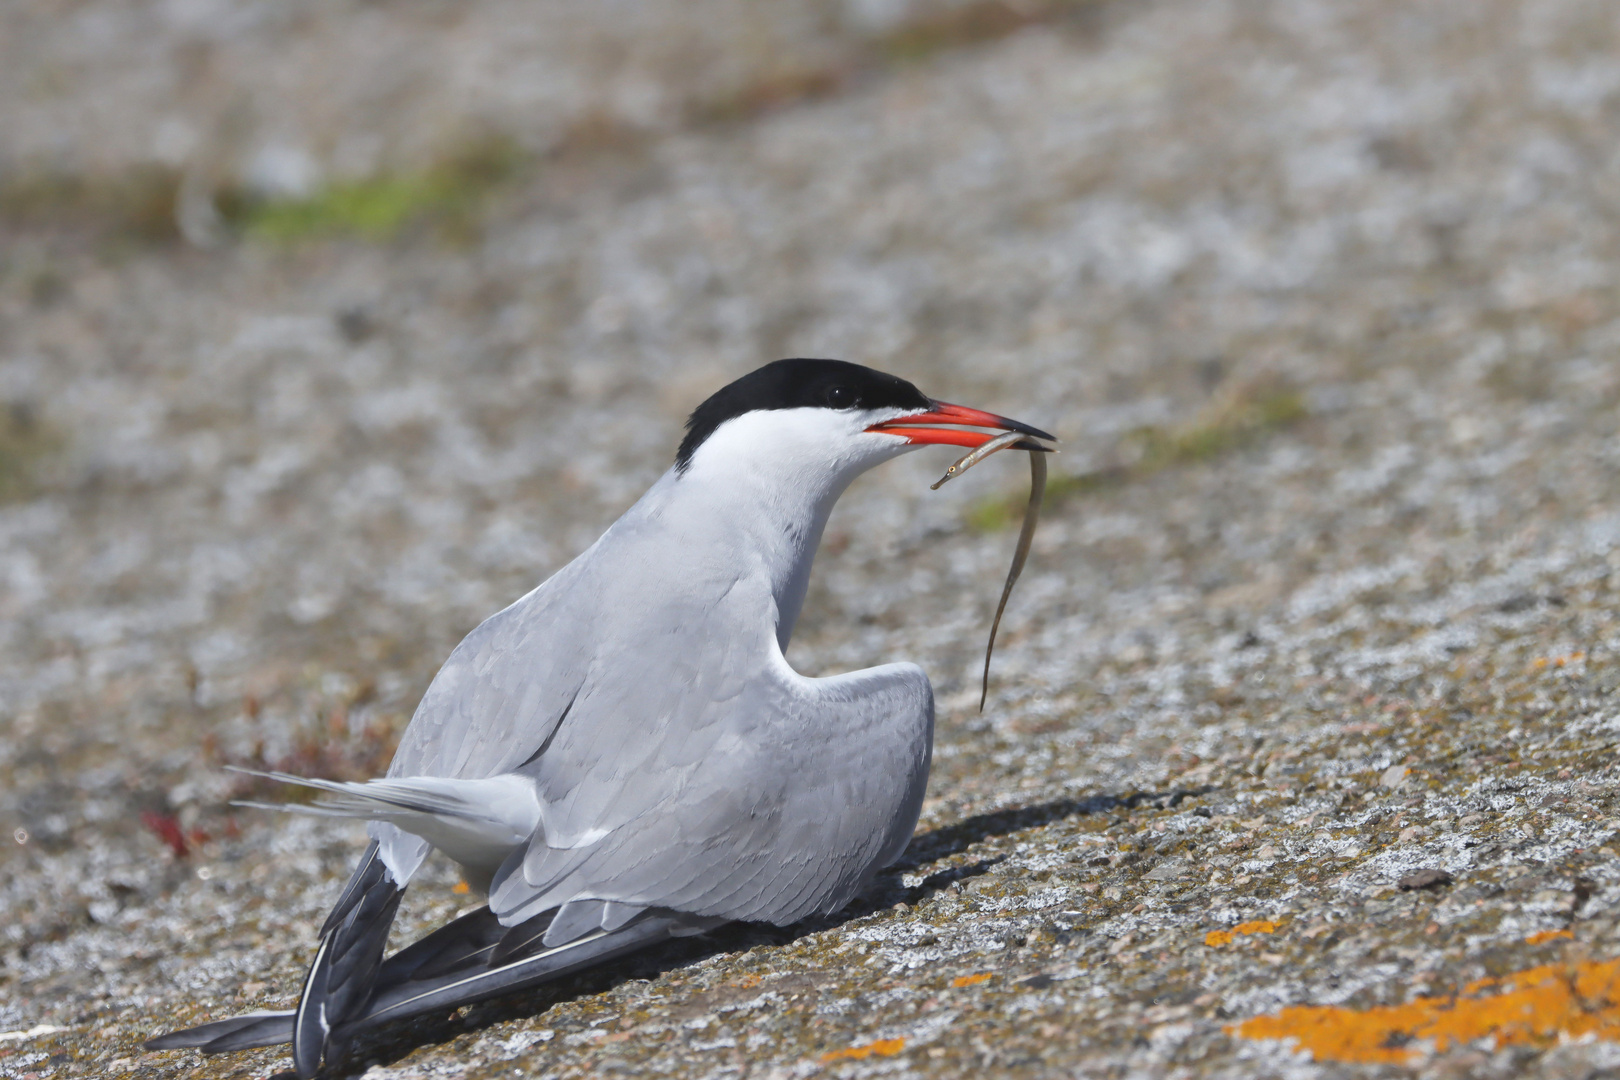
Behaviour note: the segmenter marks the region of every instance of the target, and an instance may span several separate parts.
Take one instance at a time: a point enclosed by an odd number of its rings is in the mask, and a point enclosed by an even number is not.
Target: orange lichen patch
[[[977,973],[968,975],[959,976],[953,979],[950,984],[954,988],[960,988],[985,982],[994,977],[989,973]]]
[[[906,1042],[903,1038],[877,1040],[871,1043],[826,1053],[821,1056],[822,1063],[845,1059],[861,1060],[875,1055],[888,1057],[898,1055],[903,1049]]]
[[[1519,1044],[1550,1046],[1562,1040],[1589,1035],[1602,1040],[1620,1040],[1620,960],[1537,966],[1505,977],[1478,980],[1453,997],[1419,997],[1405,1004],[1360,1010],[1331,1006],[1296,1006],[1226,1027],[1227,1033],[1253,1039],[1290,1039],[1320,1061],[1363,1063],[1411,1064],[1425,1052],[1407,1044],[1427,1042],[1437,1051],[1492,1036],[1497,1047]]]
[[[1549,930],[1537,932],[1530,935],[1525,939],[1526,943],[1532,945],[1538,945],[1553,940],[1574,938],[1570,930],[1564,929],[1562,930]]]
[[[1231,943],[1235,937],[1256,934],[1272,934],[1278,929],[1279,924],[1271,920],[1256,920],[1239,924],[1228,930],[1215,930],[1207,933],[1204,940],[1205,945],[1211,947],[1220,947]]]
[[[1561,669],[1567,665],[1577,663],[1584,660],[1586,656],[1585,651],[1578,651],[1561,657],[1551,658],[1537,658],[1532,665],[1535,670],[1542,670],[1550,666]]]
[[[464,895],[470,893],[471,890],[469,884],[465,881],[458,881],[452,888],[452,893],[458,895]]]

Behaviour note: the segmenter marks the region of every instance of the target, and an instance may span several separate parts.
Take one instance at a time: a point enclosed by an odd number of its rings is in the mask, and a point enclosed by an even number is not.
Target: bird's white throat
[[[812,563],[833,506],[852,481],[862,473],[915,447],[896,437],[866,430],[874,423],[898,415],[900,410],[838,410],[804,408],[748,412],[724,423],[698,448],[684,471],[671,470],[647,496],[657,500],[669,526],[695,543],[711,543],[738,560],[738,573],[764,573],[777,607],[776,636],[785,650],[803,603]]]

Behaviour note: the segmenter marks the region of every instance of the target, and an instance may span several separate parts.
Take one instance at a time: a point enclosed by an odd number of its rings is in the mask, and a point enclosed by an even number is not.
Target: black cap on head
[[[699,405],[687,420],[687,432],[676,454],[676,469],[684,472],[694,452],[720,425],[733,418],[752,411],[803,408],[817,408],[861,410],[892,408],[925,411],[934,403],[907,380],[853,363],[827,359],[782,359],[766,365],[730,383]]]

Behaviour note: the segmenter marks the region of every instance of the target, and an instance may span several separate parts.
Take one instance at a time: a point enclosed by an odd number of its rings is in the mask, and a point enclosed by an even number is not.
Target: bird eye
[[[850,388],[843,386],[833,386],[826,392],[826,399],[829,406],[838,409],[849,408],[855,404],[856,395]]]

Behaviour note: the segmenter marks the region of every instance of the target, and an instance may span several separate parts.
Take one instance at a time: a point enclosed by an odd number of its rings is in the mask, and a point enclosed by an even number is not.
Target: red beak
[[[897,418],[871,426],[866,430],[903,437],[911,444],[945,444],[976,448],[996,437],[999,432],[1015,431],[1028,435],[1033,439],[1014,444],[1014,448],[1029,450],[1048,450],[1052,449],[1032,440],[1058,441],[1053,436],[1029,425],[1001,416],[980,410],[942,402],[934,402],[932,410]],[[980,427],[996,429],[991,432],[962,430],[967,427]],[[917,426],[913,425],[951,425],[947,426]]]

